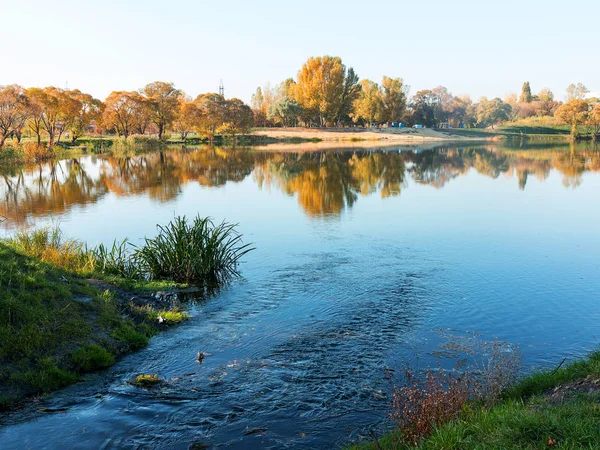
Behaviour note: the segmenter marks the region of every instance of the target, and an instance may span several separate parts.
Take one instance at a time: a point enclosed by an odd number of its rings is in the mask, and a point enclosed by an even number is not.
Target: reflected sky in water
[[[231,448],[328,448],[364,434],[369,425],[385,426],[389,401],[384,369],[418,357],[422,365],[436,365],[442,353],[453,362],[460,355],[449,355],[440,329],[450,333],[479,332],[482,340],[507,342],[520,347],[525,368],[555,365],[564,357],[580,355],[596,347],[600,337],[599,268],[600,240],[600,154],[592,148],[554,145],[524,149],[485,145],[424,150],[401,148],[336,151],[267,152],[262,150],[211,148],[176,150],[124,158],[92,156],[5,173],[0,181],[0,214],[7,217],[2,233],[51,223],[60,224],[65,234],[93,244],[129,237],[134,244],[177,215],[205,215],[240,223],[240,232],[257,247],[240,266],[243,277],[209,300],[190,306],[191,321],[152,340],[150,347],[123,359],[100,379],[74,386],[46,400],[48,406],[70,405],[69,412],[39,417],[33,412],[0,431],[0,439],[9,446],[42,448],[46,446],[128,448],[144,447],[183,448],[196,441]],[[153,394],[142,393],[124,382],[138,372],[158,373],[172,380],[167,389]],[[209,354],[201,366],[193,362],[199,349]],[[254,427],[267,428],[265,435],[244,435]]]

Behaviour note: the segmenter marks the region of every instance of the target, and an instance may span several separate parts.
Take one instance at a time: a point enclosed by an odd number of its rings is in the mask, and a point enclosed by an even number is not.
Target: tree
[[[73,103],[69,100],[67,95],[61,89],[54,87],[48,87],[43,89],[37,88],[31,88],[27,90],[27,96],[29,99],[29,107],[28,109],[30,128],[37,136],[39,145],[41,142],[41,135],[43,131],[48,135],[48,145],[51,149],[55,144],[55,139],[61,135],[64,129],[64,122],[69,120],[74,108]]]
[[[496,98],[489,100],[484,97],[480,101],[477,110],[477,119],[478,123],[486,127],[490,125],[493,129],[496,124],[509,119],[512,107],[508,104],[503,102],[500,98]]]
[[[286,96],[278,100],[270,106],[267,116],[268,119],[276,123],[280,123],[283,127],[297,126],[298,121],[301,113],[301,109],[300,105]]]
[[[339,126],[343,118],[349,118],[349,115],[352,113],[354,101],[359,97],[361,90],[361,86],[359,83],[359,77],[351,66],[346,73],[344,81],[344,86],[339,110],[337,117],[336,125]]]
[[[105,101],[105,107],[102,118],[104,125],[108,128],[114,129],[119,136],[127,137],[135,131],[144,120],[143,113],[145,106],[145,99],[138,93],[134,91],[129,92],[125,91],[113,91]]]
[[[407,104],[406,94],[404,90],[403,80],[400,78],[392,78],[384,76],[381,83],[382,95],[382,120],[388,123],[401,121],[405,113]]]
[[[411,119],[414,124],[420,124],[429,127],[434,127],[436,124],[435,111],[437,110],[440,101],[438,96],[433,90],[420,90],[413,96],[411,104]]]
[[[0,149],[2,149],[7,138],[13,134],[19,133],[27,117],[27,109],[28,101],[23,88],[17,85],[11,85],[7,86],[0,86]]]
[[[257,87],[256,92],[252,96],[251,101],[251,105],[254,115],[254,119],[257,125],[261,127],[265,127],[267,123],[267,118],[268,114],[267,112],[269,105],[265,102],[265,98],[262,92],[262,87]]]
[[[566,91],[567,93],[567,102],[574,100],[584,100],[586,95],[589,91],[582,83],[573,84],[569,85]]]
[[[71,134],[71,138],[73,143],[80,137],[84,135],[92,123],[99,120],[102,114],[105,105],[99,100],[76,89],[68,92],[68,95],[77,102],[76,104],[77,108],[73,118],[68,125],[68,129]]]
[[[191,130],[193,130],[200,117],[200,112],[196,104],[189,99],[183,99],[180,103],[177,115],[173,123],[174,131],[180,134],[181,140],[184,141]]]
[[[224,101],[223,121],[217,130],[221,133],[228,134],[232,136],[239,134],[248,132],[253,125],[254,121],[254,116],[251,108],[240,100],[236,98]]]
[[[531,103],[533,99],[531,91],[531,89],[529,81],[525,81],[522,87],[522,91],[520,99],[521,104],[522,103]]]
[[[362,80],[360,84],[361,88],[360,94],[354,103],[354,107],[353,120],[356,122],[362,119],[364,127],[376,122],[380,122],[383,117],[383,106],[384,108],[382,93],[378,84],[370,80]]]
[[[222,95],[214,93],[200,94],[194,101],[200,112],[195,125],[195,130],[200,134],[208,137],[212,140],[217,132],[218,128],[223,124],[225,117],[225,108],[226,106],[224,97]]]
[[[325,126],[329,122],[335,121],[342,105],[346,75],[346,70],[340,57],[322,56],[324,57],[310,57],[299,72],[297,82],[293,90],[294,98],[307,113],[307,119],[321,126]]]
[[[600,102],[595,104],[588,114],[588,124],[591,128],[593,141],[594,139],[595,142],[600,134]]]
[[[27,123],[28,127],[37,137],[37,144],[41,145],[41,138],[43,130],[42,125],[42,114],[43,110],[42,105],[42,98],[44,95],[44,91],[40,88],[30,88],[26,90],[26,95],[28,99],[27,110],[27,116],[28,118]]]
[[[553,102],[554,100],[554,95],[552,91],[548,88],[543,88],[538,94],[537,96],[540,102]]]
[[[573,99],[557,108],[555,114],[555,118],[564,123],[571,125],[571,137],[575,139],[579,136],[578,126],[584,123],[587,119],[589,109],[589,105],[585,100],[577,99]]]
[[[164,132],[170,127],[177,114],[180,100],[183,95],[181,91],[175,88],[174,83],[158,81],[148,84],[140,91],[148,101],[149,108],[152,122],[157,126],[159,139],[163,137]]]

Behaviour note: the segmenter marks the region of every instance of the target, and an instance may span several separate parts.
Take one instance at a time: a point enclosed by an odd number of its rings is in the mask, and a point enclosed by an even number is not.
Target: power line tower
[[[219,94],[224,97],[224,88],[223,81],[221,78],[219,88]]]

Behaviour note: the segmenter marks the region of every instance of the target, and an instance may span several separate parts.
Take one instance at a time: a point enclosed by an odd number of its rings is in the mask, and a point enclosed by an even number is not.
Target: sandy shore
[[[431,129],[393,128],[373,129],[351,128],[263,128],[256,131],[252,134],[279,139],[318,139],[324,142],[342,142],[354,144],[358,147],[364,147],[367,142],[371,142],[378,146],[382,146],[402,144],[418,144],[426,142],[453,141],[482,141],[479,139],[452,134],[451,130],[442,132]]]

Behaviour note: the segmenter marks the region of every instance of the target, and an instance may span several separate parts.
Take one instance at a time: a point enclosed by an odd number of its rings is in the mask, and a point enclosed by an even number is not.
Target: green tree
[[[344,81],[344,86],[339,111],[337,115],[337,125],[339,126],[343,118],[349,118],[349,115],[352,113],[354,101],[360,96],[361,86],[359,82],[359,77],[351,66],[346,73]]]
[[[392,78],[384,76],[381,83],[382,95],[382,120],[388,123],[401,121],[406,111],[407,104],[407,100],[402,78]]]
[[[297,126],[301,111],[300,105],[286,96],[278,100],[271,105],[268,111],[268,119],[280,124],[285,127]]]
[[[525,81],[523,85],[520,100],[521,103],[531,103],[533,99],[530,85],[529,81]]]
[[[491,100],[487,100],[484,96],[480,101],[479,105],[477,107],[477,119],[478,123],[485,127],[489,126],[493,128],[499,123],[509,119],[511,112],[511,108],[510,104],[505,103],[499,98],[495,98]]]

